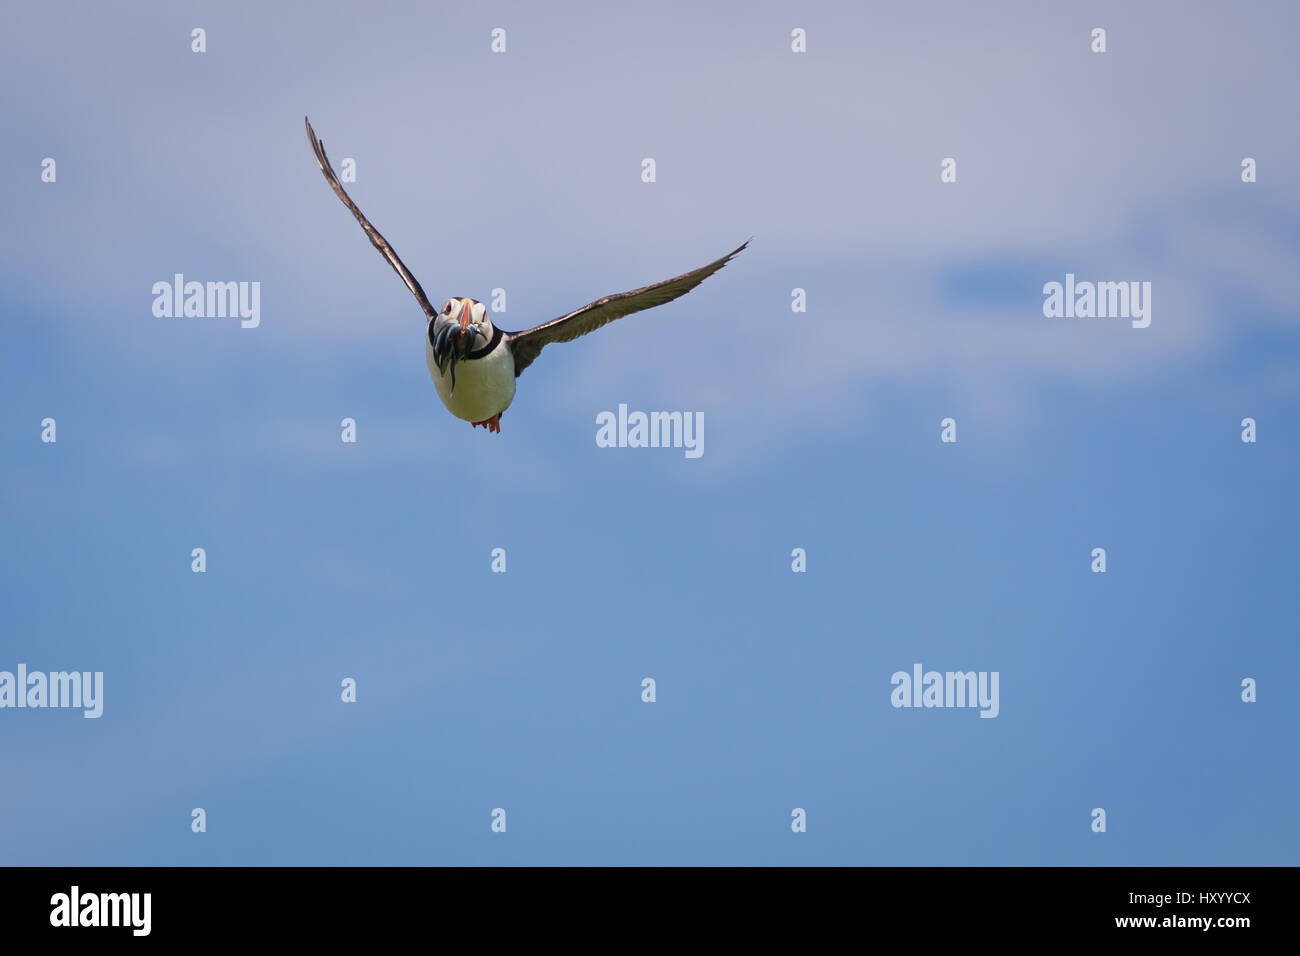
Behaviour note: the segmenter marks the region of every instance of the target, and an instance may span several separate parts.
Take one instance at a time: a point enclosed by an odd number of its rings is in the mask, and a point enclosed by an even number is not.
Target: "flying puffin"
[[[306,127],[318,164],[331,187],[360,224],[370,240],[406,284],[427,315],[426,361],[440,400],[454,416],[499,434],[501,414],[510,406],[516,390],[515,380],[548,343],[570,341],[621,317],[670,302],[695,288],[748,245],[748,241],[727,255],[707,265],[677,277],[628,292],[607,296],[527,331],[508,332],[494,326],[483,303],[470,298],[448,298],[439,312],[434,310],[416,278],[347,194],[331,167],[322,144],[307,119]]]

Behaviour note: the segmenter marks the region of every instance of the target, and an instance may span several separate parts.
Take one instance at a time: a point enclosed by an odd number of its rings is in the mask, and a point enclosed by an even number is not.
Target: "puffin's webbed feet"
[[[481,425],[491,432],[500,433],[501,431],[499,420],[501,413],[498,413],[491,418],[485,421],[479,422],[472,422],[472,427],[477,427]]]

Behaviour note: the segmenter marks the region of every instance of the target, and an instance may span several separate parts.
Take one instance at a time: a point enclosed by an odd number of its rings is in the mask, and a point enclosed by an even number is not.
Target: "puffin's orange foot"
[[[472,422],[472,427],[477,427],[481,425],[491,432],[500,433],[501,430],[499,421],[500,413],[487,420],[480,422]]]

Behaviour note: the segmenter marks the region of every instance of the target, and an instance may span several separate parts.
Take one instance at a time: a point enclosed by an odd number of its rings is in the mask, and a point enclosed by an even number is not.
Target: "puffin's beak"
[[[479,324],[473,321],[472,305],[466,303],[461,312],[459,318],[461,329],[468,335],[467,342],[472,344],[480,332]]]

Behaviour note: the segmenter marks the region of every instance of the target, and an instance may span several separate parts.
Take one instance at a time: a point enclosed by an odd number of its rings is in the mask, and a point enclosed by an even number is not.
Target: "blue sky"
[[[1300,437],[1299,204],[1292,5],[1062,5],[937,3],[871,11],[852,3],[587,10],[577,6],[395,4],[323,17],[316,6],[146,4],[131,21],[79,3],[15,11],[0,46],[4,104],[0,431],[3,471],[0,669],[104,671],[105,713],[0,709],[0,863],[37,864],[1294,864],[1300,861],[1295,554]],[[508,330],[703,264],[753,235],[752,247],[683,300],[546,351],[524,375],[500,436],[473,430],[441,408],[424,364],[421,311],[321,179],[301,125],[307,113],[337,162],[358,160],[351,193],[436,300],[506,288]],[[261,282],[261,324],[153,317],[151,286],[179,271],[196,280]],[[1065,277],[1152,282],[1153,323],[1042,317],[1042,285]],[[891,674],[925,668],[1000,672],[1000,713],[890,707]],[[597,448],[595,415],[618,408],[703,412],[706,451]],[[1088,51],[1094,26],[1107,28],[1108,53]],[[942,158],[957,158],[958,182],[939,183]],[[488,52],[493,27],[507,30],[507,53]],[[1092,548],[1107,548],[1107,573],[1090,573]],[[342,418],[358,421],[358,443],[339,441]],[[807,29],[808,53],[790,52],[792,28]],[[808,573],[791,573],[792,548],[807,549]],[[1241,418],[1257,420],[1258,442],[1240,442]],[[207,549],[207,573],[190,573],[193,547]],[[190,52],[191,28],[207,30],[207,53]],[[958,442],[939,442],[944,417],[957,419]],[[495,547],[507,549],[508,573],[489,572]],[[1245,156],[1257,159],[1259,182],[1240,182]],[[1090,832],[1092,808],[1106,808],[1107,833]],[[39,441],[43,418],[57,419],[57,443]],[[340,702],[342,678],[357,680],[357,703]],[[1239,700],[1244,677],[1258,680],[1258,702]],[[207,833],[190,832],[192,808],[206,809]],[[807,833],[791,833],[792,808],[807,810]],[[657,182],[640,182],[642,158],[656,158]],[[791,289],[807,290],[808,312],[791,312]],[[508,811],[507,833],[489,831],[495,807]],[[42,158],[57,160],[57,182],[40,181]]]

